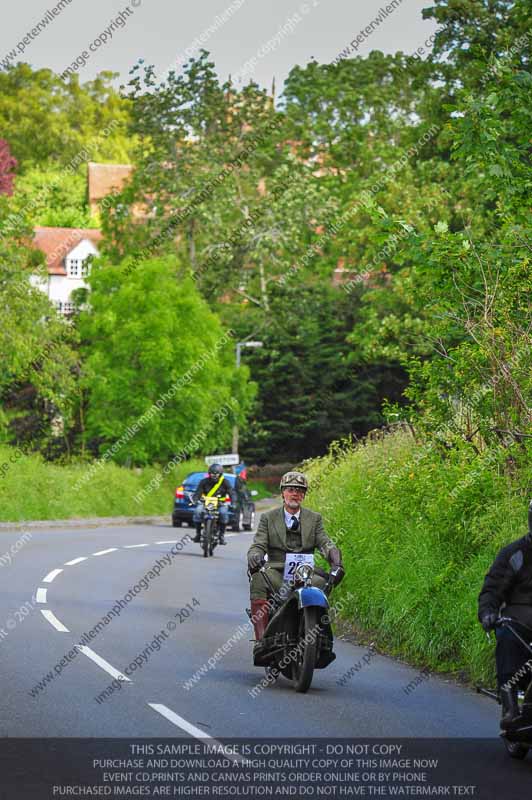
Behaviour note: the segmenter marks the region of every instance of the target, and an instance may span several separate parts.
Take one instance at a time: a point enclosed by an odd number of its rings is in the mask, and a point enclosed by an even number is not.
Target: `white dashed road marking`
[[[118,548],[110,548],[100,551],[96,552],[91,555],[95,556],[99,556],[110,553],[116,551],[117,551]]]
[[[196,738],[213,739],[209,734],[191,724],[164,705],[156,703],[148,703],[149,706],[163,716],[172,723],[192,736]]]
[[[124,546],[124,548],[129,549],[135,548],[144,547],[148,546],[147,542],[146,544],[140,544]]]
[[[53,570],[49,573],[43,578],[43,582],[50,583],[64,570],[62,569],[57,569]]]
[[[47,620],[57,631],[62,632],[70,632],[58,619],[51,610],[46,609],[41,611],[41,613]]]
[[[41,587],[37,589],[36,598],[36,602],[39,603],[46,603],[47,601],[46,597],[47,591],[47,589]]]
[[[65,566],[70,566],[75,565],[82,562],[88,558],[89,557],[79,557],[65,563]]]
[[[126,682],[132,682],[129,678],[118,670],[117,670],[110,664],[91,649],[89,647],[80,645],[79,650],[96,663],[101,668],[110,674],[114,678]]]
[[[225,750],[223,743],[211,736],[201,729],[196,727],[164,705],[157,703],[148,703],[148,706],[160,714],[173,724],[195,738],[202,739],[206,739],[218,744]],[[241,762],[241,757],[233,754],[223,752],[225,757],[237,764]]]

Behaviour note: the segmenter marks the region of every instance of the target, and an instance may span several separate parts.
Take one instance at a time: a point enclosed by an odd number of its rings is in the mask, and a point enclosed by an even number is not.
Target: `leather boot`
[[[501,688],[500,693],[502,709],[502,714],[500,726],[504,729],[508,729],[519,715],[518,695],[517,690],[512,688],[508,689]]]
[[[260,643],[264,636],[264,633],[268,623],[269,609],[269,604],[267,600],[263,599],[251,599],[251,618],[253,623],[256,641],[254,646],[254,650],[260,648]]]
[[[197,524],[196,525],[196,535],[194,539],[193,538],[193,542],[198,543],[201,541],[201,523]]]

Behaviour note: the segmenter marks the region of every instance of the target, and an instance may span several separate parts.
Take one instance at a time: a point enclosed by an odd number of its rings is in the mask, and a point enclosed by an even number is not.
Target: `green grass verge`
[[[88,475],[91,464],[57,465],[45,462],[39,455],[18,456],[14,448],[0,446],[0,521],[21,521],[129,515],[134,516],[171,514],[175,489],[189,472],[203,470],[206,464],[200,459],[192,460],[176,465],[169,475],[162,475],[162,468],[156,466],[134,471],[108,462],[94,471],[94,475],[80,485],[83,477]]]
[[[258,494],[252,498],[255,501],[269,498],[273,497],[271,491],[268,487],[263,481],[255,480],[248,480],[247,483],[249,490],[254,490],[258,492]]]
[[[96,469],[88,463],[58,465],[44,461],[38,454],[24,456],[14,448],[0,445],[0,521],[10,522],[94,517],[105,516],[118,516],[171,515],[175,489],[189,472],[205,470],[205,462],[201,459],[194,459],[174,466],[168,475],[163,475],[163,467],[154,466],[132,471],[109,462]],[[270,492],[262,481],[250,481],[248,487],[259,492],[255,500],[270,496]]]
[[[461,673],[465,678],[494,685],[493,643],[489,643],[477,620],[477,598],[486,572],[499,548],[526,533],[529,464],[520,464],[510,480],[488,455],[473,458],[469,449],[452,451],[444,460],[431,446],[415,444],[410,434],[402,431],[354,447],[304,464],[311,481],[308,504],[323,514],[328,532],[342,549],[347,574],[337,594],[346,599],[347,615],[359,630],[368,632],[387,651],[428,669]]]

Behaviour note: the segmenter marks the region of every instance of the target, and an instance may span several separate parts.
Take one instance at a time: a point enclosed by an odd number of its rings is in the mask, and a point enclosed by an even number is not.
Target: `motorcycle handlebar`
[[[315,567],[314,572],[318,575],[326,580],[324,591],[327,595],[330,593],[334,585],[332,578],[334,577],[334,569],[329,572],[319,567]],[[248,577],[250,577],[257,572],[261,571],[264,575],[271,587],[271,582],[268,577],[267,573],[265,572],[268,562],[263,559],[260,564],[252,569],[248,565]]]
[[[520,621],[514,618],[502,616],[498,618],[495,622],[495,626],[500,626],[506,624],[506,625],[511,624],[516,624],[523,628],[532,633],[532,628]]]

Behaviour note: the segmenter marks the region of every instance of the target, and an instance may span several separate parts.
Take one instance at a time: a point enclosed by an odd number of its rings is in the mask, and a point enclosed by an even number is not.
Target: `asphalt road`
[[[403,688],[419,675],[417,670],[377,654],[364,662],[366,648],[336,641],[337,660],[326,669],[316,671],[308,694],[297,694],[282,677],[276,686],[249,694],[265,674],[251,664],[251,631],[241,628],[247,624],[248,587],[244,557],[252,538],[250,533],[228,535],[228,546],[217,549],[214,559],[204,559],[197,544],[186,543],[176,557],[168,556],[173,544],[190,531],[160,524],[86,529],[34,530],[8,563],[0,567],[1,591],[0,638],[5,689],[0,696],[0,737],[107,737],[170,736],[255,737],[259,736],[380,737],[489,737],[503,751],[497,739],[497,706],[489,699],[434,676],[423,680],[408,694]],[[74,645],[104,617],[108,620],[92,638],[86,637],[86,650],[67,660]],[[21,531],[2,531],[0,552],[6,553],[20,538]],[[159,561],[160,571],[135,595],[125,596]],[[359,661],[363,665],[339,686],[338,682]],[[123,603],[119,616],[107,616],[121,598]],[[116,676],[128,668],[131,681],[120,682]],[[195,685],[186,684],[206,664]],[[106,698],[100,694],[116,681]],[[48,673],[54,677],[39,686]]]

